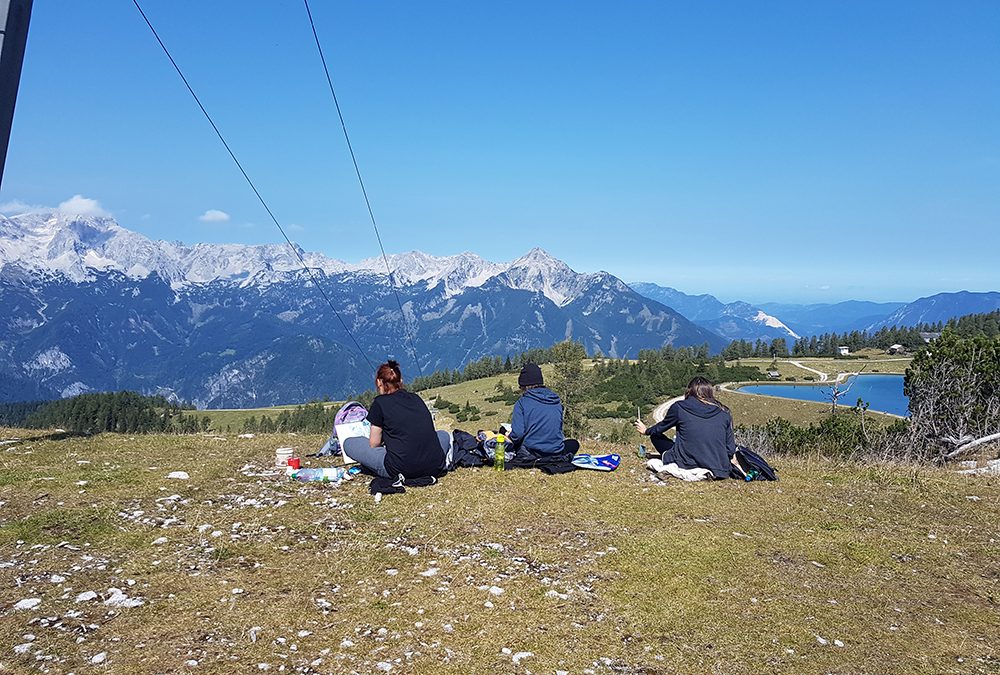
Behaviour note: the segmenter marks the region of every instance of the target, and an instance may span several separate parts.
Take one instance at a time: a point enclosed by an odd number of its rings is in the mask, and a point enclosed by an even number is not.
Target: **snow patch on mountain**
[[[753,318],[754,321],[761,323],[769,327],[780,329],[787,331],[790,336],[796,339],[800,339],[800,335],[796,334],[793,330],[776,317],[772,316],[761,310],[758,310],[758,313]]]

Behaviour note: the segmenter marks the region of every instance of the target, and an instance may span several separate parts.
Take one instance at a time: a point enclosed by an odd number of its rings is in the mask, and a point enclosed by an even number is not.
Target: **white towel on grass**
[[[683,481],[692,482],[712,479],[713,475],[711,471],[704,468],[684,469],[680,467],[674,462],[664,465],[662,461],[654,458],[647,461],[647,467],[651,470],[657,473],[666,473]]]

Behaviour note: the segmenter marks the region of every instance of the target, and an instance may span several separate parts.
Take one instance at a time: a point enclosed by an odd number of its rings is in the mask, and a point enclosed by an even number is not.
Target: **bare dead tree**
[[[910,425],[914,442],[926,444],[930,453],[937,462],[946,462],[956,459],[991,442],[1000,441],[1000,348],[991,342],[971,340],[960,342],[954,339],[945,343],[937,343],[936,353],[919,358],[908,378],[911,418]]]
[[[847,395],[857,380],[857,376],[862,374],[867,366],[863,366],[856,374],[847,377],[847,387],[841,390],[839,381],[835,380],[831,387],[826,390],[826,397],[831,401],[831,414],[835,414],[837,406],[842,398]]]

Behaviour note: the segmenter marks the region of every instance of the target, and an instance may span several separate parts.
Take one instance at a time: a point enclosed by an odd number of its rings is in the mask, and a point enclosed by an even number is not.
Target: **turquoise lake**
[[[841,406],[854,407],[859,397],[869,404],[869,409],[908,417],[908,399],[903,392],[903,375],[870,374],[850,377],[841,386],[841,390],[850,384],[852,389],[841,399]],[[739,387],[742,392],[794,399],[829,403],[830,386],[825,384],[807,385],[779,384],[762,384]]]

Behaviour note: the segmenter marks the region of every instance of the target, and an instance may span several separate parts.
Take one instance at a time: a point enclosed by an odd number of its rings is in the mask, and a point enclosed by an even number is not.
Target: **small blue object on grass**
[[[613,454],[601,455],[577,454],[571,462],[578,468],[602,471],[613,471],[619,466],[621,459],[620,455],[612,453]]]

